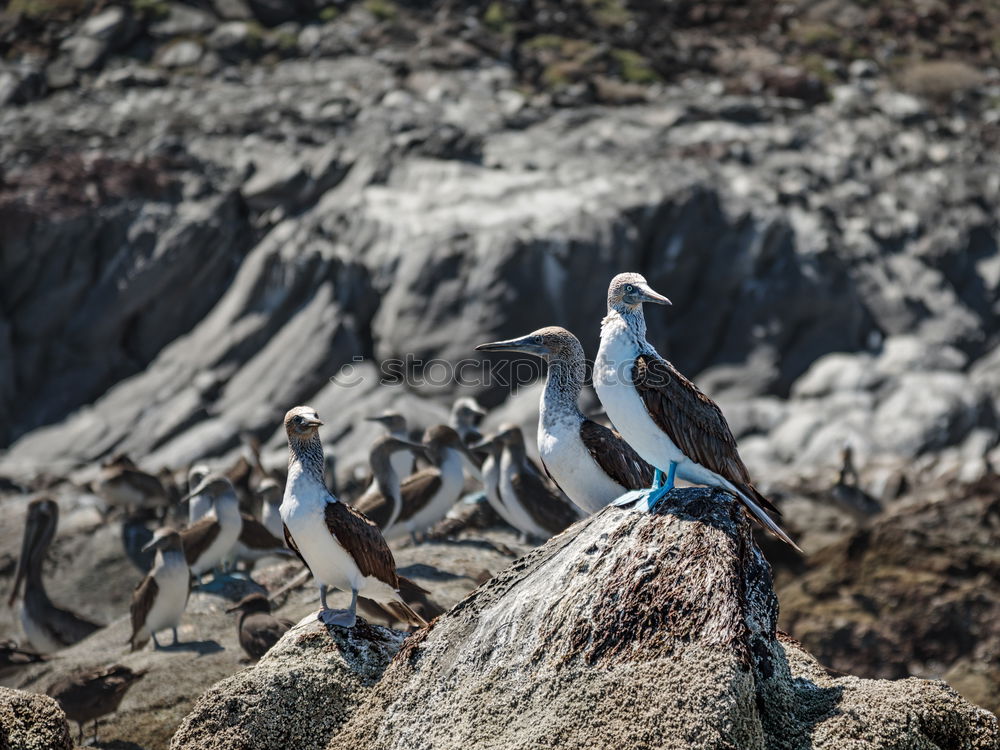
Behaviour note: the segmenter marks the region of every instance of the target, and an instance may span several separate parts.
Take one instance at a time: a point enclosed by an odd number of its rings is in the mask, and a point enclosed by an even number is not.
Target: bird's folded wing
[[[325,519],[327,528],[352,558],[363,576],[376,578],[397,590],[398,584],[395,562],[389,547],[377,526],[360,512],[345,503],[339,502],[329,502],[325,509]]]
[[[401,486],[402,507],[398,521],[406,520],[412,517],[418,511],[427,505],[441,487],[442,482],[439,469],[429,468],[417,472],[404,479]]]
[[[511,481],[513,488],[525,509],[536,523],[547,531],[553,534],[559,533],[580,518],[576,510],[555,491],[544,482],[540,474],[529,471],[518,471],[512,474]]]
[[[731,482],[760,504],[780,515],[779,511],[753,487],[749,473],[738,452],[736,441],[727,422],[718,405],[702,392],[666,360],[647,354],[641,354],[636,358],[633,373],[633,382],[650,416],[656,424],[688,458]]]
[[[580,436],[583,443],[595,461],[608,476],[627,490],[639,489],[651,486],[654,471],[617,432],[586,418],[580,425]]]
[[[153,575],[147,575],[136,587],[133,592],[130,610],[133,639],[137,632],[145,623],[155,600],[159,588]]]
[[[191,566],[211,545],[217,537],[221,529],[220,525],[213,517],[209,516],[200,519],[182,531],[181,535],[186,561]]]

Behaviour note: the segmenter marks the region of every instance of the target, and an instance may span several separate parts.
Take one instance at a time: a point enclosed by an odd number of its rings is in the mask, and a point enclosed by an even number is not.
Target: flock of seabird
[[[547,362],[547,375],[539,406],[537,445],[541,468],[530,459],[520,427],[506,423],[487,438],[478,429],[486,413],[470,397],[457,400],[449,424],[430,427],[419,441],[412,439],[404,416],[391,411],[369,417],[386,430],[370,449],[371,482],[347,503],[331,490],[319,429],[324,424],[313,407],[296,406],[283,419],[288,447],[287,472],[264,470],[256,444],[253,461],[223,475],[200,463],[189,469],[187,495],[172,499],[168,474],[148,475],[122,454],[105,463],[92,488],[113,507],[154,514],[160,525],[151,535],[144,525],[122,534],[133,560],[153,554],[152,566],[133,591],[130,649],[162,646],[156,635],[170,629],[174,646],[192,587],[211,574],[213,581],[266,555],[295,555],[302,561],[319,586],[319,620],[329,626],[353,628],[359,605],[367,614],[418,628],[442,612],[423,588],[399,574],[388,541],[405,538],[417,543],[442,521],[474,480],[482,483],[487,504],[525,539],[545,539],[610,504],[653,511],[678,479],[725,489],[768,531],[798,549],[768,513],[777,509],[754,487],[721,409],[647,342],[643,303],[671,304],[636,273],[623,273],[611,280],[593,377],[594,387],[613,428],[585,416],[578,405],[587,370],[581,341],[563,327],[545,327],[518,338],[478,345],[477,351],[531,353]],[[47,497],[30,502],[10,605],[21,597],[20,619],[27,640],[42,655],[78,642],[102,626],[51,603],[42,580],[42,562],[57,530],[58,505]],[[129,686],[144,674],[116,665],[74,675],[52,686],[49,691],[81,726],[115,710]],[[252,660],[261,657],[292,624],[272,616],[269,597],[257,592],[237,602],[239,643]],[[326,595],[332,587],[351,595],[347,609],[329,608]],[[259,507],[258,518],[241,510],[241,490],[251,489]],[[26,663],[39,655],[7,643],[11,663]],[[187,505],[186,522],[179,530],[166,522],[172,511],[183,503]]]

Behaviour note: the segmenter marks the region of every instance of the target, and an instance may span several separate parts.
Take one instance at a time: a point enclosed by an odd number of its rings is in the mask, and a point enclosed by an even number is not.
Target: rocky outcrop
[[[70,750],[74,747],[65,714],[54,699],[50,697],[8,688],[0,687],[0,747],[4,750]]]
[[[214,750],[221,747],[238,747],[247,750],[278,750],[282,748],[322,750],[330,738],[350,716],[366,689],[377,681],[405,638],[405,634],[359,621],[354,629],[327,628],[311,614],[290,631],[256,664],[218,683],[201,696],[172,739],[171,750]]]
[[[935,492],[925,492],[899,505],[810,558],[807,571],[791,579],[780,589],[783,627],[793,633],[825,666],[866,677],[897,678],[908,675],[943,676],[969,699],[995,712],[1000,710],[1000,554],[995,541],[1000,522],[1000,478],[994,476],[969,484],[954,482]]]
[[[672,492],[656,516],[612,507],[570,528],[487,583],[427,629],[416,634],[403,647],[378,683],[330,745],[330,749],[453,748],[592,748],[783,747],[787,748],[994,747],[1000,740],[997,718],[965,702],[944,684],[914,679],[896,683],[829,675],[797,643],[776,633],[777,605],[767,565],[752,539],[748,523],[728,496],[705,489]]]

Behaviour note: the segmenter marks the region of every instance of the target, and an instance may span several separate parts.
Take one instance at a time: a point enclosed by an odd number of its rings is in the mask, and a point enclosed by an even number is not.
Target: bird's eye
[[[625,290],[628,294],[634,291],[634,287],[630,284],[625,286]]]

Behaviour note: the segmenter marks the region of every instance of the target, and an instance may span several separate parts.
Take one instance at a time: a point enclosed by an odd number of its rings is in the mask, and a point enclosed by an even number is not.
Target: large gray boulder
[[[70,737],[69,727],[65,714],[56,701],[50,697],[4,687],[0,687],[0,747],[4,750],[70,750],[75,746]]]
[[[256,664],[215,685],[201,696],[191,713],[185,718],[171,742],[171,750],[214,750],[221,747],[241,748],[245,750],[280,750],[287,747],[302,750],[323,750],[331,736],[351,714],[366,689],[377,681],[405,638],[404,633],[370,625],[362,620],[352,629],[325,626],[311,613],[292,629]]]
[[[963,700],[943,683],[912,679],[893,683],[827,674],[797,643],[776,633],[777,606],[768,566],[753,540],[748,522],[729,496],[705,488],[674,491],[656,515],[611,507],[577,524],[518,561],[405,644],[375,688],[329,745],[332,750],[391,750],[395,748],[576,748],[611,747],[627,749],[713,747],[814,749],[926,747],[993,748],[1000,739],[997,718]]]

